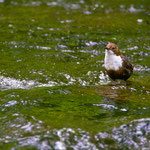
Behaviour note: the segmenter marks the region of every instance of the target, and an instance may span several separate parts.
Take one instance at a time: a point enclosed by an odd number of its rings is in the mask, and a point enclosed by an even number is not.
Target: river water
[[[137,1],[114,0],[110,1],[104,0],[95,0],[91,1],[85,0],[73,1],[65,0],[58,0],[54,1],[48,0],[35,1],[31,0],[1,0],[0,3],[0,134],[0,149],[22,150],[29,149],[50,150],[48,149],[65,150],[69,149],[76,150],[123,149],[134,149],[143,150],[150,149],[150,50],[150,4],[149,0]],[[125,82],[119,82],[115,83],[111,81],[105,72],[104,67],[104,48],[108,42],[112,42],[118,45],[121,52],[125,54],[134,65],[134,74]]]

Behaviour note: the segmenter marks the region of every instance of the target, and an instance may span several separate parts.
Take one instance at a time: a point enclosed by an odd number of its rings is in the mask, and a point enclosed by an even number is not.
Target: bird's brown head
[[[107,44],[105,50],[106,48],[109,52],[110,50],[113,51],[116,55],[120,55],[120,52],[117,46],[113,43],[109,43]]]

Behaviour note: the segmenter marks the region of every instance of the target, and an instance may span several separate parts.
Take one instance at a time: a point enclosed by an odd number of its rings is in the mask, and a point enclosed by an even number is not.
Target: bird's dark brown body
[[[109,77],[114,80],[119,79],[123,80],[127,80],[131,75],[133,72],[133,66],[125,56],[121,54],[116,45],[112,43],[108,43],[110,44],[107,44],[105,54],[105,70],[106,70]]]

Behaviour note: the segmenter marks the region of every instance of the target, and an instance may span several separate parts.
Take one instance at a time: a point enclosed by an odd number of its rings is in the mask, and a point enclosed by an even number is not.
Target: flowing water
[[[150,149],[150,47],[150,0],[139,1],[135,0],[130,1],[128,0],[95,0],[91,1],[87,0],[57,0],[53,1],[49,0],[0,0],[0,149],[22,150],[31,149],[47,150],[51,149],[62,150],[81,150],[117,149],[146,150]],[[116,43],[120,49],[120,51],[126,55],[134,65],[134,73],[127,82],[119,82],[115,83],[111,81],[105,72],[103,67],[104,61],[104,51],[105,45],[109,42]]]

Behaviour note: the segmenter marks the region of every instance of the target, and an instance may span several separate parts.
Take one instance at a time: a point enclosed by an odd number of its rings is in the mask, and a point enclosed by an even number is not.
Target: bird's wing
[[[133,65],[131,64],[127,58],[126,56],[125,58],[125,56],[121,54],[121,58],[123,59],[123,66],[128,69],[133,71]]]

